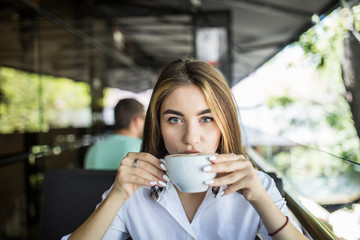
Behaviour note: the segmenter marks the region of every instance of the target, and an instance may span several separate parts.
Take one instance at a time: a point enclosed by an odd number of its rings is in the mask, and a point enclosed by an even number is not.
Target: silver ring
[[[135,159],[133,165],[136,169],[138,166],[138,164],[140,160],[139,159]]]

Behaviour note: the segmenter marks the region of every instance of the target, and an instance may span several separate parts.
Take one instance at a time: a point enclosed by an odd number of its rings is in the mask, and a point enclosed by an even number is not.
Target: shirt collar
[[[166,187],[162,187],[156,186],[151,187],[150,195],[154,201],[159,201],[160,198],[166,190],[174,186],[172,184],[171,182],[168,182]],[[212,193],[214,198],[216,198],[220,197],[220,193],[227,187],[225,186],[222,186],[218,187],[212,187],[211,190]],[[209,190],[208,191],[209,193]]]

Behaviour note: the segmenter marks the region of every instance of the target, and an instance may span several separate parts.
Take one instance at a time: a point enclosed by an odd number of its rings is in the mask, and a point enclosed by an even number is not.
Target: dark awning
[[[0,2],[0,65],[74,79],[75,81],[96,82],[97,78],[102,85],[138,92],[150,88],[158,72],[169,60],[183,56],[193,56],[194,51],[193,28],[193,16],[200,12],[217,11],[229,12],[231,17],[230,31],[231,35],[232,71],[232,86],[254,71],[287,45],[297,40],[302,33],[312,26],[311,19],[314,13],[323,16],[339,6],[339,1],[327,0],[306,1],[302,0],[186,0],[125,0],[121,1],[111,0],[76,1],[64,0],[41,0],[41,5],[33,4],[31,0],[4,1]],[[114,42],[114,37],[125,38],[125,42]]]

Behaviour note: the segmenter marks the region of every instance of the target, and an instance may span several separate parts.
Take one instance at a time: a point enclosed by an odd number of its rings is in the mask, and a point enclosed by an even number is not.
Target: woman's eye
[[[208,123],[213,121],[213,118],[209,117],[203,117],[202,119],[201,117],[201,122],[206,123]]]
[[[172,117],[168,119],[168,122],[174,124],[181,123],[181,119],[176,117]]]

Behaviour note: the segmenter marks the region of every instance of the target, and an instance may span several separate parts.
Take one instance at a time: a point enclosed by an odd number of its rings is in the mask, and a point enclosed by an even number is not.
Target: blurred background
[[[311,239],[360,239],[360,67],[360,1],[341,1],[321,0],[317,1],[233,0],[194,0],[116,1],[0,0],[0,239],[38,239],[44,174],[60,168],[73,169],[83,168],[84,156],[88,148],[109,133],[114,122],[113,109],[119,99],[133,97],[147,106],[157,74],[166,63],[176,58],[186,56],[196,57],[217,67],[225,76],[238,104],[244,140],[247,146],[249,157],[259,168],[274,173],[283,180],[285,196],[290,208]],[[297,212],[301,211],[319,225],[313,226]]]

